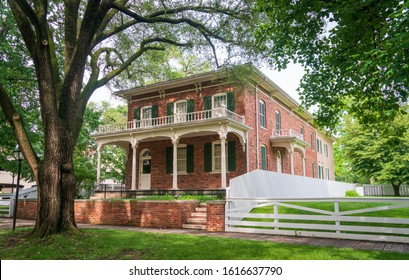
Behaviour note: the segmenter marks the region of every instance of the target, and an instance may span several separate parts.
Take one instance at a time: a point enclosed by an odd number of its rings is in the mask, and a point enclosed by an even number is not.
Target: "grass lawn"
[[[375,251],[357,250],[353,249],[303,245],[296,245],[225,238],[193,236],[185,235],[145,233],[128,231],[92,229],[82,230],[82,234],[71,236],[56,235],[48,239],[39,239],[28,237],[29,229],[18,229],[13,235],[10,230],[0,230],[0,259],[33,259],[82,260],[117,259],[160,260],[283,260],[383,260],[396,259],[405,260],[409,259],[409,254]]]

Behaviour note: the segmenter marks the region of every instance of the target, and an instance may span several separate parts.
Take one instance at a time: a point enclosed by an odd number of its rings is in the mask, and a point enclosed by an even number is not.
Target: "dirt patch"
[[[141,257],[145,255],[147,252],[143,250],[125,249],[121,251],[118,254],[114,255],[107,256],[107,257],[102,259],[107,260],[117,260],[121,259],[130,260],[136,260],[141,259]]]

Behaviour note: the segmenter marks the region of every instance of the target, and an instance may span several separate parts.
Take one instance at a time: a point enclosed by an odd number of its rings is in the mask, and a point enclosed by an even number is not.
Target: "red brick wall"
[[[294,112],[270,95],[265,94],[262,90],[258,89],[256,96],[254,88],[250,88],[244,91],[245,99],[245,114],[246,124],[253,128],[249,133],[249,171],[259,168],[261,170],[261,145],[267,146],[267,169],[271,171],[277,171],[277,151],[281,151],[282,161],[283,173],[291,174],[290,155],[286,149],[281,148],[271,147],[270,138],[275,129],[275,122],[276,120],[275,113],[277,109],[280,113],[281,119],[281,129],[291,129],[300,134],[301,126],[304,126],[304,141],[310,144],[310,133],[313,133],[314,143],[316,138],[316,132],[315,128],[305,121]],[[314,150],[309,147],[306,148],[306,176],[311,177],[312,173],[311,166],[312,162],[317,162],[317,155],[314,144]],[[266,105],[266,129],[259,126],[259,115],[258,113],[260,100],[263,100]],[[297,175],[302,175],[302,158],[300,152],[296,150],[294,152],[294,173]],[[259,155],[257,156],[257,125],[258,127]],[[257,157],[258,159],[259,165],[257,165]]]
[[[130,200],[117,200],[113,201],[107,200],[75,200],[75,218],[77,223],[99,224],[120,225],[125,225],[143,227],[166,228],[181,228],[183,223],[185,223],[200,202],[196,201],[152,201]],[[35,219],[37,210],[37,201],[29,200],[31,201],[19,201],[18,212],[17,217],[27,219]]]
[[[207,204],[207,231],[215,231],[213,232],[220,231],[218,232],[226,230],[225,229],[225,201],[208,201]]]
[[[221,174],[208,172],[204,172],[204,143],[208,143],[219,140],[219,134],[206,136],[187,138],[181,138],[179,142],[181,144],[193,145],[194,149],[194,173],[178,174],[178,188],[182,190],[187,189],[193,190],[210,189],[221,189]],[[163,140],[161,141],[143,142],[138,145],[137,152],[137,167],[136,173],[138,178],[139,170],[139,156],[142,150],[148,148],[151,152],[151,190],[172,189],[172,174],[166,174],[166,148],[172,146],[171,140]],[[236,154],[236,171],[227,172],[227,180],[246,173],[246,157],[239,140],[236,135],[229,133],[226,141],[235,141],[237,149]],[[128,153],[127,174],[127,188],[130,189],[130,185],[132,172],[132,152]],[[139,184],[137,177],[137,185]]]

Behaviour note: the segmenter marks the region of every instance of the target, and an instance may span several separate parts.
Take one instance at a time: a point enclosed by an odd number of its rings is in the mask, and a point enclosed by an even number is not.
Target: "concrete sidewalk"
[[[169,234],[186,234],[200,236],[209,236],[225,238],[231,238],[251,240],[273,242],[278,243],[297,244],[332,247],[384,251],[406,253],[409,259],[409,244],[403,243],[381,242],[339,239],[323,238],[300,237],[260,234],[241,233],[221,232],[210,232],[198,230],[180,229],[169,229],[147,228],[128,226],[95,225],[91,224],[78,224],[79,228],[111,229],[118,230],[126,230],[140,232],[160,233]],[[11,229],[13,220],[10,218],[0,218],[0,229]],[[36,222],[32,220],[27,220],[17,219],[16,227],[33,227]]]

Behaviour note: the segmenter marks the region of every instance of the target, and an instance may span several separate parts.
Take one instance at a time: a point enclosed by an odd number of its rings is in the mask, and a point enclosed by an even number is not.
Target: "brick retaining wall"
[[[130,200],[124,199],[122,200],[75,200],[75,218],[77,223],[116,225],[121,225],[143,227],[166,228],[182,228],[182,224],[184,224],[200,202],[194,200],[186,201],[181,200],[167,201]],[[208,212],[207,225],[208,231],[224,231],[224,201],[208,202]],[[35,219],[37,210],[37,200],[26,200],[24,201],[19,201],[17,217],[24,219]]]

